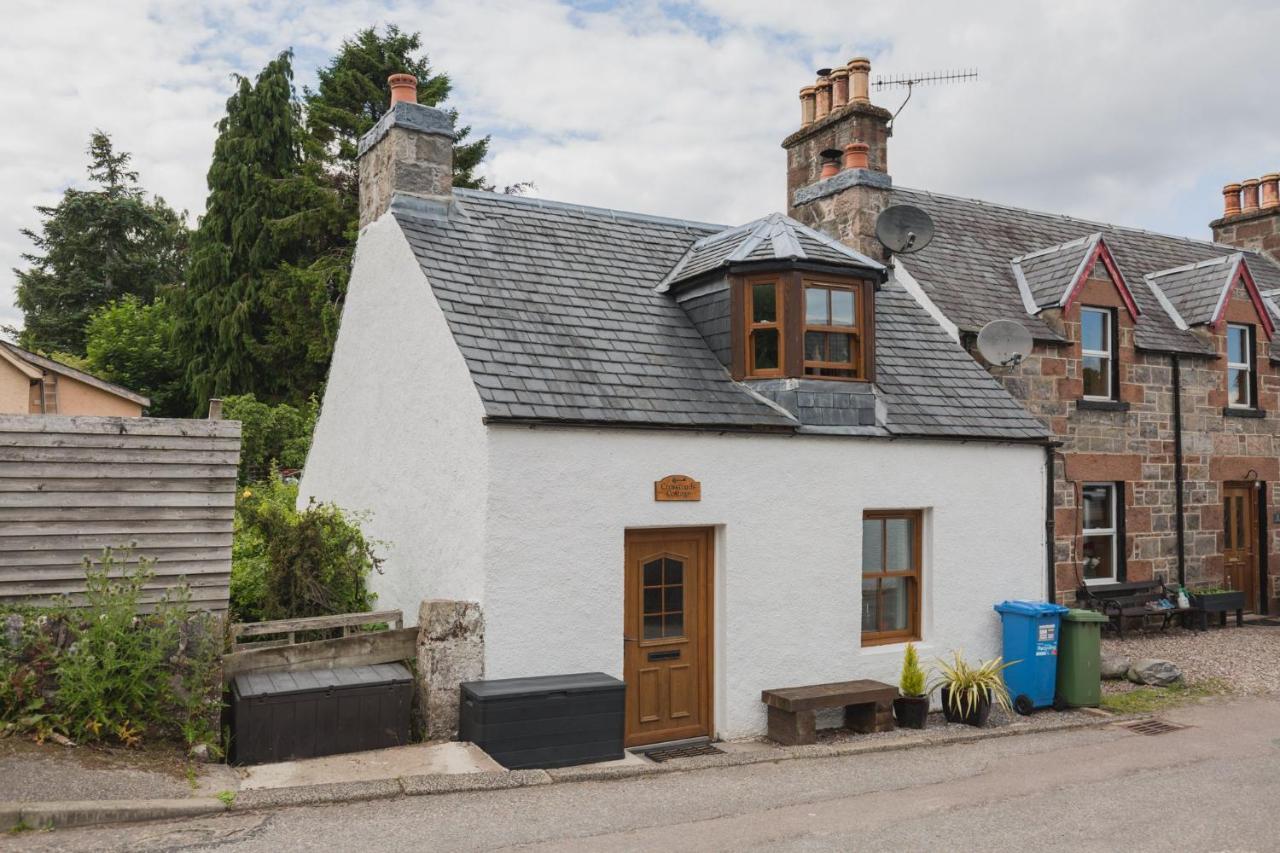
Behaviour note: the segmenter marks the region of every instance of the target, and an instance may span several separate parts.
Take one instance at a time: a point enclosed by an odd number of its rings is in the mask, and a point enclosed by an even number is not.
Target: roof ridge
[[[731,226],[696,220],[677,218],[574,203],[541,198],[466,188],[454,188],[452,193],[468,197],[496,200],[541,208],[565,210],[587,213],[604,214],[616,219],[624,219],[682,226],[688,228],[725,230]]]

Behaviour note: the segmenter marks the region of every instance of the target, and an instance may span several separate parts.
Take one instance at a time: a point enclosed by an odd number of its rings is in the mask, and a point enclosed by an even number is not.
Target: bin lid
[[[1082,609],[1069,609],[1062,617],[1063,621],[1082,622],[1105,622],[1109,621],[1106,615],[1097,611]]]
[[[413,680],[410,672],[400,663],[292,672],[269,672],[247,673],[236,676],[233,683],[233,691],[240,699],[270,696],[278,696],[326,690],[332,688],[349,688],[407,682]]]
[[[513,678],[461,683],[463,693],[474,698],[500,698],[548,693],[577,693],[624,688],[624,683],[604,673],[595,672],[572,674]]]
[[[995,611],[1003,614],[1008,613],[1034,617],[1055,615],[1068,613],[1068,608],[1054,603],[1038,601],[1022,600],[1007,600],[993,606]]]

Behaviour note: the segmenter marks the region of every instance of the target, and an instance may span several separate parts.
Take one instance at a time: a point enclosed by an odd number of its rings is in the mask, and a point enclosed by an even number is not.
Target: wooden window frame
[[[1080,484],[1080,527],[1081,543],[1080,576],[1085,585],[1123,582],[1126,576],[1125,563],[1126,548],[1124,544],[1125,540],[1124,518],[1125,500],[1123,484],[1119,482],[1091,481]],[[1090,578],[1085,575],[1083,549],[1085,538],[1111,536],[1111,562],[1113,573],[1109,577]],[[1101,528],[1085,528],[1086,516],[1084,508],[1084,491],[1089,488],[1107,488],[1111,496],[1110,526]]]
[[[924,562],[923,543],[924,513],[918,510],[868,510],[863,512],[863,523],[872,520],[909,519],[913,522],[912,548],[913,552],[913,568],[906,571],[883,571],[869,575],[860,567],[859,586],[868,579],[907,578],[914,581],[909,585],[908,624],[906,629],[891,631],[861,631],[861,643],[862,647],[920,641],[921,637]],[[887,538],[882,537],[882,541],[887,550]]]
[[[801,337],[803,359],[802,364],[802,373],[805,378],[851,381],[865,381],[865,348],[862,327],[864,312],[865,288],[856,283],[831,281],[824,279],[801,278],[801,302],[804,309]],[[807,317],[807,294],[812,287],[830,292],[835,291],[851,292],[854,298],[854,324],[850,326],[824,325],[809,325]],[[851,335],[853,339],[850,349],[850,362],[810,361],[803,342],[810,331],[815,332]],[[810,368],[821,370],[851,370],[852,376],[832,376],[808,373]]]
[[[787,343],[786,338],[786,291],[785,282],[781,276],[757,276],[746,278],[743,297],[744,307],[743,316],[746,326],[744,363],[748,375],[763,378],[775,378],[785,376]],[[757,331],[773,329],[777,332],[778,368],[757,369],[754,365],[753,337]],[[765,323],[754,322],[754,288],[760,285],[772,285],[775,290],[775,318],[773,322]]]
[[[859,277],[821,276],[791,270],[779,272],[729,276],[732,350],[731,374],[735,380],[762,378],[798,378],[824,381],[873,382],[875,374],[875,307],[873,281]],[[854,292],[858,324],[851,330],[856,336],[858,373],[851,377],[806,376],[804,353],[804,288],[807,282]],[[774,325],[752,323],[752,286],[772,282],[779,288],[778,316],[780,369],[752,370],[752,331]],[[848,334],[851,327],[832,327],[833,331]]]
[[[1081,380],[1083,388],[1084,360],[1087,356],[1106,359],[1107,396],[1090,395],[1082,392],[1082,399],[1094,401],[1115,401],[1119,400],[1118,336],[1116,309],[1097,306],[1081,306],[1080,319]],[[1101,315],[1106,322],[1105,335],[1108,350],[1090,350],[1085,348],[1084,339],[1084,317],[1086,312],[1091,312]]]
[[[1252,324],[1234,323],[1227,323],[1225,341],[1227,401],[1228,408],[1239,410],[1253,410],[1257,408],[1256,329]],[[1232,370],[1244,370],[1247,379],[1246,388],[1249,399],[1243,404],[1230,401],[1231,385],[1230,379]],[[1242,330],[1245,336],[1246,362],[1232,362],[1231,357],[1231,332],[1234,328]]]

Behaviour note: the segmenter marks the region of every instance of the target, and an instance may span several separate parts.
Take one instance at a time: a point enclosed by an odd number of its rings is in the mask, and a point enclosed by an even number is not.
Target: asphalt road
[[[41,833],[0,840],[0,847],[36,850],[117,850],[322,851],[461,850],[517,847],[541,850],[1021,850],[1279,850],[1280,840],[1280,697],[1195,706],[1164,715],[1189,728],[1149,737],[1113,726],[894,752],[784,762],[621,780],[289,809],[180,822]]]

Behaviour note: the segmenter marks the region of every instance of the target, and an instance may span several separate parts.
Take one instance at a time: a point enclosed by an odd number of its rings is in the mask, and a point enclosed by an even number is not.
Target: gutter
[[[1177,568],[1179,586],[1185,586],[1186,576],[1185,553],[1184,482],[1181,391],[1180,372],[1180,356],[1176,353],[1171,353],[1173,404],[1174,456],[1174,470]]]

